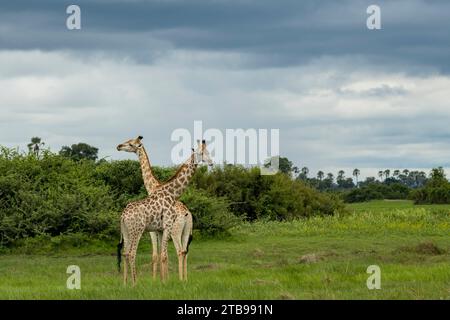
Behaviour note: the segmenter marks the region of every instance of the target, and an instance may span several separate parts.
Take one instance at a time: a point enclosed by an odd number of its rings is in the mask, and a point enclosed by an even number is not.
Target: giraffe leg
[[[185,251],[183,254],[183,261],[184,275],[184,279],[182,280],[187,281],[188,277],[186,276],[188,275],[187,270],[187,254]]]
[[[121,221],[121,231],[123,238],[124,243],[123,248],[123,255],[125,262],[124,260],[123,279],[124,285],[127,285],[128,275],[128,267],[130,262],[129,257],[130,247],[130,243],[128,234],[128,230],[127,225],[123,222],[125,221]]]
[[[155,281],[157,274],[158,270],[159,256],[159,242],[158,238],[159,236],[157,232],[150,232],[151,239],[152,243],[152,272],[153,278]]]
[[[135,260],[136,256],[134,251],[132,248],[132,252],[130,254],[129,258],[131,274],[132,286],[134,287],[136,284],[136,271]]]
[[[158,263],[161,264],[161,251],[162,241],[162,237],[163,233],[161,231],[157,231],[156,234],[157,234],[158,248]],[[160,273],[162,272],[160,269]]]
[[[182,281],[183,281],[184,276],[183,275],[183,261],[184,261],[183,257],[183,253],[181,251],[178,255],[179,271],[179,280]]]
[[[180,216],[175,222],[174,226],[172,229],[171,236],[177,253],[178,261],[178,268],[179,278],[181,282],[183,279],[183,249],[181,239],[182,232],[184,225],[184,217]]]
[[[128,272],[127,267],[129,263],[128,254],[124,254],[125,260],[124,266],[123,281],[125,286],[127,284],[127,280]]]
[[[142,234],[143,230],[137,234],[136,233],[131,241],[130,246],[129,257],[131,274],[132,278],[132,282],[133,286],[135,286],[137,281],[136,264],[136,255],[139,241]]]
[[[169,233],[166,228],[163,232],[161,243],[161,279],[163,282],[167,280],[168,276],[168,254],[167,252]]]

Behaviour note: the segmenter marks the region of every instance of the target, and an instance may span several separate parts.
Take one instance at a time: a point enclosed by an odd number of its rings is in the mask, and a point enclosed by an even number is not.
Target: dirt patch
[[[304,264],[312,263],[316,263],[328,257],[332,256],[336,256],[336,253],[332,252],[320,252],[316,253],[313,253],[304,255],[299,258],[298,263],[306,263]]]
[[[199,265],[195,267],[195,270],[210,270],[217,269],[220,267],[216,264],[207,264],[203,265]]]
[[[279,299],[284,300],[295,300],[295,298],[292,294],[288,293],[282,293],[279,297]]]
[[[252,280],[253,284],[258,285],[278,285],[279,283],[278,281],[272,280],[256,279],[253,281]]]
[[[433,242],[431,241],[426,241],[413,246],[404,246],[397,249],[396,252],[402,252],[415,253],[425,255],[441,255],[446,253],[445,249],[441,248]]]
[[[313,253],[314,254],[308,254],[304,255],[299,259],[299,263],[316,263],[322,259],[322,257],[317,254]]]
[[[252,252],[252,256],[258,258],[260,258],[264,256],[265,255],[264,251],[258,248],[256,249]]]

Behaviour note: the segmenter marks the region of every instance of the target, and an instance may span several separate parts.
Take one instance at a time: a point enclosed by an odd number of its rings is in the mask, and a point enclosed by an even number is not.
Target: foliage
[[[193,185],[197,188],[202,189],[211,195],[227,198],[230,202],[230,209],[236,216],[243,217],[251,221],[262,218],[273,220],[280,220],[291,219],[316,215],[331,215],[344,212],[343,204],[334,196],[320,193],[298,180],[292,180],[288,175],[281,173],[265,176],[260,174],[259,168],[247,169],[241,166],[227,165],[223,167],[217,167],[209,172],[203,169],[199,171],[194,178]]]
[[[411,194],[411,199],[415,201],[416,204],[450,204],[450,182],[446,178],[443,168],[439,167],[431,170],[430,178],[424,187],[416,190]]]
[[[68,160],[63,157],[46,152],[39,159],[32,155],[24,155],[14,151],[3,149],[0,155],[0,171],[2,175],[0,179],[0,246],[10,245],[18,239],[43,235],[57,236],[61,234],[81,232],[91,236],[105,237],[117,234],[117,229],[116,225],[118,214],[114,199],[110,193],[108,186],[93,176],[95,163],[83,161],[78,163]]]
[[[400,183],[384,184],[377,182],[373,182],[375,183],[365,184],[359,188],[355,188],[348,192],[343,194],[344,201],[348,203],[361,202],[380,199],[407,199],[410,191],[410,188]]]
[[[34,154],[37,158],[39,156],[41,148],[45,145],[45,144],[40,137],[32,137],[31,140],[31,142],[27,144],[28,149],[30,154]]]
[[[98,157],[98,148],[96,148],[85,143],[77,143],[79,144],[74,144],[70,147],[66,146],[63,146],[59,153],[62,156],[69,158],[73,159],[71,160],[79,161],[83,159],[95,161]]]
[[[0,247],[11,246],[21,243],[23,239],[32,238],[59,237],[69,240],[71,233],[95,239],[112,239],[118,236],[118,218],[125,205],[131,201],[147,196],[142,179],[139,162],[130,160],[93,162],[93,158],[76,157],[57,155],[44,149],[38,158],[33,154],[23,154],[3,147],[0,154],[0,230]],[[291,179],[290,175],[281,173],[271,176],[261,176],[259,169],[228,165],[223,168],[218,167],[208,172],[206,167],[200,168],[182,198],[193,214],[196,228],[203,234],[215,235],[226,231],[244,219],[252,221],[258,219],[285,220],[316,215],[331,215],[344,212],[343,204],[336,197],[320,193],[300,181]],[[173,175],[176,168],[153,167],[155,174],[160,181],[164,181]]]
[[[229,202],[225,197],[216,197],[209,195],[204,191],[193,188],[188,188],[181,197],[181,201],[185,203],[192,213],[194,226],[201,231],[201,233],[211,236],[221,233],[225,233],[231,228],[235,226],[242,221],[228,210]]]

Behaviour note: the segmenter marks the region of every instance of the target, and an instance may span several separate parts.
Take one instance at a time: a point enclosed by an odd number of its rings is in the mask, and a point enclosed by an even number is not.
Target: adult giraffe
[[[124,246],[124,255],[126,261],[124,267],[124,282],[126,285],[128,273],[127,267],[130,266],[133,285],[136,283],[136,269],[135,262],[137,249],[139,241],[144,231],[153,231],[162,232],[160,265],[161,271],[161,280],[166,281],[168,274],[168,263],[167,246],[168,240],[177,220],[177,216],[173,208],[173,206],[187,186],[195,172],[197,167],[200,162],[205,162],[212,166],[212,161],[206,148],[205,140],[200,144],[199,140],[197,150],[193,149],[193,153],[179,169],[172,178],[155,189],[149,196],[144,199],[129,203],[123,211],[121,217],[121,240],[118,247],[119,249],[118,259],[120,268],[120,249]],[[180,248],[181,244],[179,237],[173,240]],[[182,261],[179,258],[179,269]]]
[[[192,238],[192,227],[193,229],[192,215],[186,206],[180,201],[176,201],[173,207],[177,216],[176,228],[172,229],[171,237],[176,239],[181,236],[181,248],[177,247],[178,241],[173,241],[178,255],[181,254],[182,264],[181,270],[179,267],[179,276],[180,280],[187,280],[187,258],[188,248]],[[138,138],[128,140],[117,146],[117,150],[134,153],[138,156],[145,188],[146,188],[148,195],[152,194],[156,188],[160,186],[161,182],[154,176],[153,171],[151,167],[149,158],[145,148],[142,142],[143,136],[136,137]],[[159,245],[161,242],[162,232],[150,232],[152,243],[152,264],[153,276],[154,280],[156,277],[159,258]]]

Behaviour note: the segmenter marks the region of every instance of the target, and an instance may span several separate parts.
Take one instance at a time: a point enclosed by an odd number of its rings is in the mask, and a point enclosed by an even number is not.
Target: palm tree
[[[387,168],[384,172],[386,179],[388,179],[390,175],[390,170],[388,169]]]
[[[27,145],[29,150],[30,154],[33,153],[38,158],[41,147],[45,145],[45,143],[41,141],[41,138],[39,137],[32,137],[31,140],[31,142]]]
[[[321,182],[324,176],[324,172],[322,171],[318,171],[317,173],[317,177]]]
[[[396,169],[393,173],[393,175],[394,177],[398,177],[400,174],[400,170]]]
[[[327,179],[329,179],[332,183],[334,179],[334,175],[332,173],[328,173],[327,175]]]
[[[303,167],[301,170],[301,172],[305,177],[306,178],[309,172],[309,169],[307,167]]]
[[[360,170],[356,168],[353,170],[353,176],[355,177],[356,181],[356,186],[358,186],[358,177],[360,174]]]
[[[380,170],[378,173],[378,175],[380,179],[381,182],[384,175],[384,172]]]
[[[405,169],[402,171],[405,176],[408,176],[410,171],[407,169]]]
[[[338,172],[338,174],[337,179],[340,180],[344,179],[345,171],[341,170]]]

